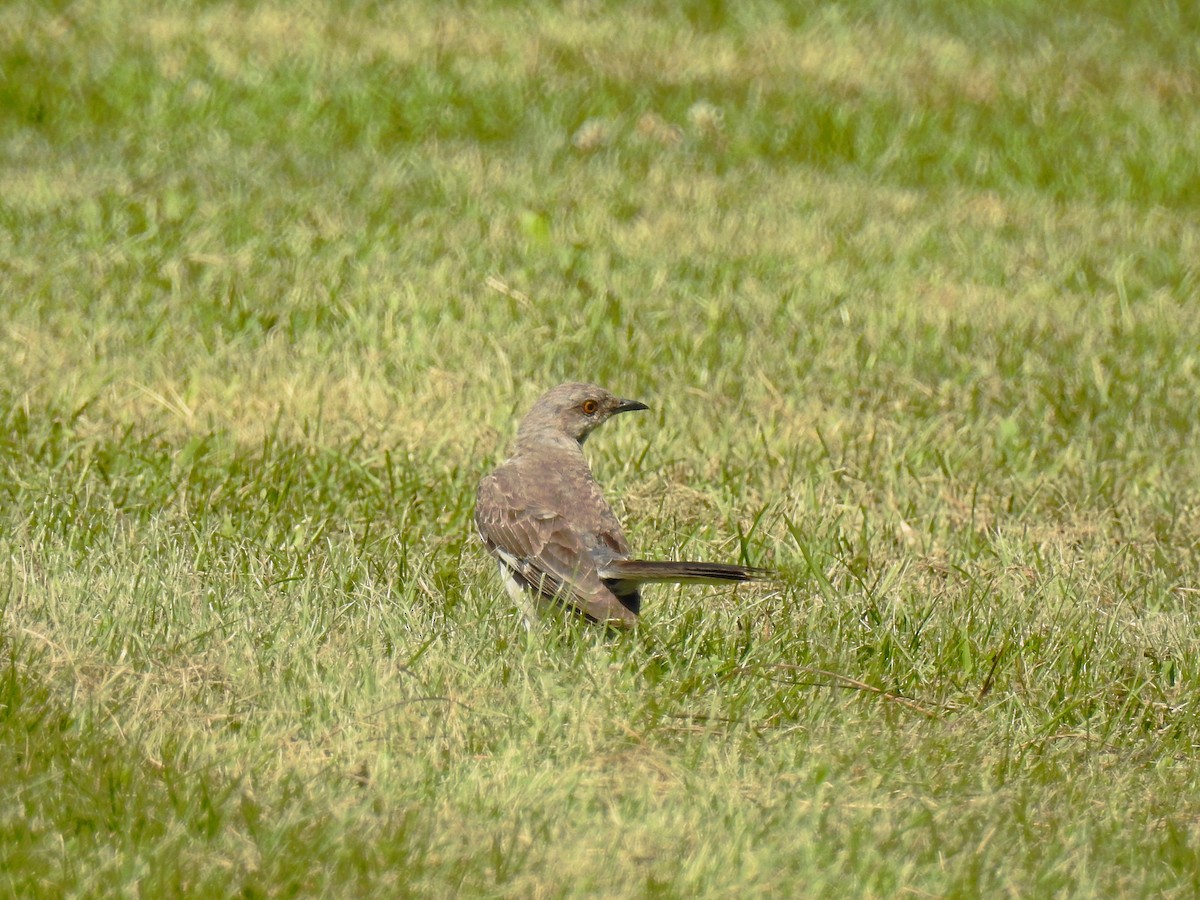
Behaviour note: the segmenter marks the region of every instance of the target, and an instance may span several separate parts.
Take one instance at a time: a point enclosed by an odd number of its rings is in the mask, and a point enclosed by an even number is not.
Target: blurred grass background
[[[857,895],[1191,895],[1200,888],[1198,506],[1200,14],[1183,3],[689,3],[459,4],[15,2],[0,8],[0,755],[0,881],[11,894]],[[775,565],[780,585],[734,593],[658,588],[637,636],[611,643],[585,629],[525,634],[471,532],[473,490],[539,392],[565,379],[593,380],[651,404],[651,414],[607,428],[587,449],[639,550]]]

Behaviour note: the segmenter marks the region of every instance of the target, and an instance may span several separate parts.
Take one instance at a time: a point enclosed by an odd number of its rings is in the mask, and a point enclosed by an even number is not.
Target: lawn
[[[1184,2],[538,3],[14,2],[0,6],[0,769],[0,893],[17,896],[1196,896],[1200,888],[1200,12]],[[470,524],[478,478],[504,457],[518,418],[544,389],[564,380],[593,380],[652,409],[608,423],[586,451],[640,554],[769,565],[778,580],[735,589],[649,587],[640,628],[617,637],[572,621],[524,626]]]

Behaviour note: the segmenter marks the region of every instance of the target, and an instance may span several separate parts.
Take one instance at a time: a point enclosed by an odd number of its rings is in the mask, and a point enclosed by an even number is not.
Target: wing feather
[[[479,533],[490,552],[500,557],[529,588],[548,601],[566,603],[597,622],[630,625],[637,621],[636,614],[624,606],[600,577],[592,551],[564,516],[549,510],[532,507],[516,498],[516,492],[506,490],[497,472],[481,481],[476,506],[476,523]]]

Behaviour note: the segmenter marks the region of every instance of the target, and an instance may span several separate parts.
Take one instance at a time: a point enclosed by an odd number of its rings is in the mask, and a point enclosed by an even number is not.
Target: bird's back
[[[591,619],[628,625],[636,621],[641,599],[636,585],[614,592],[600,573],[601,567],[628,558],[629,548],[619,523],[592,476],[582,455],[541,452],[519,453],[482,480],[478,491],[475,518],[478,531],[489,551],[496,556],[506,577],[516,578],[519,588],[532,589],[548,600],[561,601],[565,597]]]
[[[619,522],[594,478],[581,450],[576,447],[573,452],[556,448],[523,450],[503,464],[481,482],[479,495],[482,499],[485,493],[514,512],[541,517],[560,517],[594,555],[610,558],[628,557],[629,546]],[[480,508],[477,504],[477,523],[486,540],[485,524],[478,521]]]

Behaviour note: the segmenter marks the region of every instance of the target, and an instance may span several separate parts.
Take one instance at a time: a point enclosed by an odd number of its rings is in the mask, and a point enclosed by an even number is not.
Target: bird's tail
[[[603,579],[622,582],[641,583],[659,582],[715,584],[770,579],[774,574],[768,569],[731,564],[679,561],[614,560],[604,565],[598,572]]]

